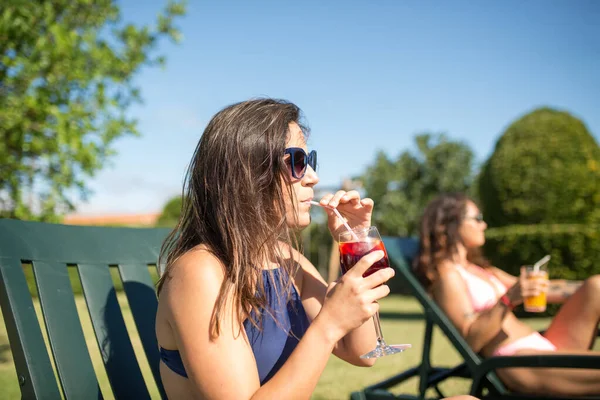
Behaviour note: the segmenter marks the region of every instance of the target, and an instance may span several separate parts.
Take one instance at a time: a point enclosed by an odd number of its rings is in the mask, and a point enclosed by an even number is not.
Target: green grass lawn
[[[348,399],[351,392],[391,376],[417,364],[421,354],[424,326],[421,308],[415,299],[393,295],[381,301],[382,327],[386,341],[390,343],[411,343],[414,347],[403,353],[378,360],[373,368],[360,368],[349,365],[333,356],[331,357],[312,398],[317,399]],[[3,319],[0,317],[0,399],[15,399],[20,397],[20,393]],[[83,299],[78,296],[77,305],[81,315],[88,345],[103,394],[106,399],[113,398],[94,337]],[[439,331],[435,331],[432,358],[438,364],[457,364],[459,357]],[[447,382],[441,386],[446,395],[463,394],[467,392],[467,382],[458,379]],[[144,376],[147,382],[151,382],[152,377],[136,333],[134,339],[134,346],[142,367]],[[130,332],[136,331],[124,295],[120,293],[119,300],[124,310],[127,327]],[[416,394],[418,383],[416,379],[397,387],[393,392],[398,393]],[[527,319],[528,324],[537,329],[547,326],[549,318]],[[154,398],[158,398],[156,387],[152,382],[150,387]],[[39,315],[39,305],[35,304]]]

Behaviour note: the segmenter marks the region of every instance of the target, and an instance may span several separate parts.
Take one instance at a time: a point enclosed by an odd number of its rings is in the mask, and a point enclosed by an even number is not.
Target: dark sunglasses
[[[286,148],[284,152],[285,155],[290,155],[290,157],[287,161],[289,164],[292,177],[296,179],[302,179],[306,172],[308,166],[309,166],[316,171],[317,163],[317,153],[314,149],[307,155],[303,148],[290,147],[292,148]]]
[[[480,213],[474,216],[466,217],[466,219],[472,219],[480,223],[484,221],[484,219],[482,213]]]

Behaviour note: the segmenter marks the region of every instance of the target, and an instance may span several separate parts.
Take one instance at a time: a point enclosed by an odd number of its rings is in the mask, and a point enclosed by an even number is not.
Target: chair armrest
[[[585,355],[545,354],[542,355],[504,356],[499,356],[491,357],[482,361],[473,372],[473,381],[471,389],[471,395],[479,394],[484,378],[488,372],[501,368],[527,367],[538,368],[567,368],[590,369],[600,369],[600,356],[596,355]]]
[[[541,329],[543,330],[538,330],[537,332],[542,335],[544,335],[546,331],[546,329]],[[593,337],[600,337],[600,329],[598,329],[595,336]]]
[[[541,355],[505,356],[498,356],[485,359],[477,369],[477,374],[484,374],[494,369],[506,367],[524,367],[547,368],[579,368],[600,369],[600,356],[596,355],[579,355],[557,354],[544,354]]]

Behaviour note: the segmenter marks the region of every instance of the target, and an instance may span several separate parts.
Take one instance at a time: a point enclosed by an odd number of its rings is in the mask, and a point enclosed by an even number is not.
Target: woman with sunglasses
[[[424,211],[420,227],[419,255],[415,261],[415,274],[473,349],[484,356],[556,354],[600,354],[590,350],[593,346],[600,318],[600,275],[593,276],[584,282],[557,280],[527,280],[523,275],[516,277],[490,265],[481,253],[487,226],[476,204],[464,194],[445,194],[431,201]],[[576,396],[600,393],[600,370],[524,368],[507,368],[496,371],[507,386],[516,391],[548,395]],[[512,312],[513,307],[523,302],[523,297],[538,295],[543,290],[547,290],[547,302],[564,303],[544,334],[540,334],[518,319]]]
[[[331,353],[348,362],[360,366],[371,366],[375,361],[358,358],[373,348],[376,338],[371,318],[378,308],[377,301],[390,293],[385,283],[394,275],[390,267],[363,278],[361,273],[384,256],[380,251],[367,255],[339,280],[328,286],[312,264],[298,251],[297,232],[310,224],[310,208],[318,178],[316,173],[317,153],[306,148],[307,130],[300,125],[300,110],[292,103],[269,99],[258,99],[227,106],[213,117],[201,137],[188,170],[184,190],[182,215],[176,228],[162,246],[161,261],[167,266],[158,284],[159,304],[156,320],[156,332],[161,354],[161,376],[168,398],[250,399],[309,398]],[[344,228],[342,223],[331,209],[336,207],[351,227],[370,226],[373,201],[361,198],[356,191],[341,191],[319,199],[328,214],[328,226],[335,239]]]

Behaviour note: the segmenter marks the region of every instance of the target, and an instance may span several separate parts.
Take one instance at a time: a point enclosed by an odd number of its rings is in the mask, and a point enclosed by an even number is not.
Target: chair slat
[[[0,254],[4,257],[17,258],[23,260],[37,260],[62,262],[70,264],[85,263],[113,264],[126,263],[156,263],[161,244],[170,229],[161,229],[75,226],[5,219],[0,219]]]
[[[79,264],[78,269],[84,294],[100,350],[115,398],[120,399],[146,399],[150,398],[129,337],[113,284],[108,265],[96,264]],[[122,373],[127,370],[127,374]]]
[[[68,274],[67,265],[54,262],[34,261],[33,267],[44,319],[57,370],[64,394],[66,399],[103,398],[101,393],[86,344]]]
[[[158,303],[152,280],[146,264],[124,264],[119,266],[119,271],[127,297],[145,353],[155,380],[162,398],[166,400],[166,395],[162,383],[159,369],[160,357],[157,351],[158,345],[155,332],[156,311]]]
[[[61,400],[61,395],[55,377],[29,291],[21,263],[19,259],[0,258],[0,305],[2,309],[14,361],[21,388],[22,399],[52,399]]]

